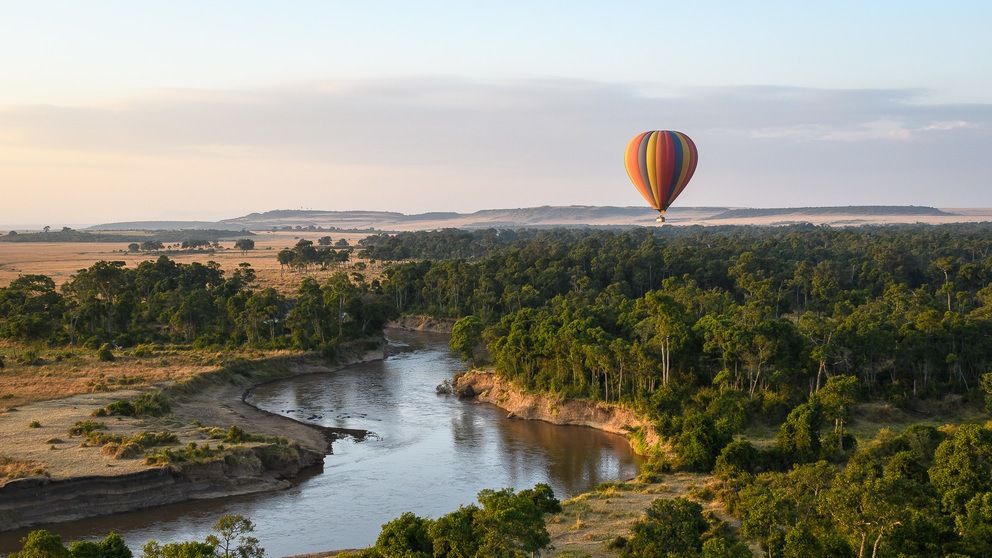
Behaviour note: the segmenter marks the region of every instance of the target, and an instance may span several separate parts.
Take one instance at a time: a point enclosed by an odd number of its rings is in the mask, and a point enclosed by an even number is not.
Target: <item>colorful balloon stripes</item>
[[[626,169],[631,180],[648,203],[663,214],[684,189],[692,177],[697,165],[698,155],[696,147],[690,138],[681,132],[673,131],[649,131],[638,134],[628,143],[624,158]]]

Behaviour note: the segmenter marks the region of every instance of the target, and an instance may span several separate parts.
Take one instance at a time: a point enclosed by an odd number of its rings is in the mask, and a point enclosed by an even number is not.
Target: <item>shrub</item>
[[[94,412],[92,416],[105,416],[112,415],[117,416],[140,417],[150,416],[155,417],[163,416],[171,412],[171,405],[167,396],[160,390],[145,392],[132,400],[118,400]]]
[[[69,435],[72,436],[88,435],[98,430],[106,430],[107,428],[106,424],[98,421],[85,420],[76,422],[74,426],[69,431]]]
[[[646,512],[646,517],[632,527],[632,534],[624,548],[623,556],[631,558],[666,558],[670,556],[697,556],[702,547],[702,535],[708,529],[708,525],[702,514],[701,505],[683,498],[667,499],[661,498],[654,501]]]
[[[179,463],[205,461],[215,458],[224,451],[220,448],[213,448],[208,444],[198,445],[194,442],[189,442],[185,447],[173,449],[174,448],[166,448],[153,453],[146,454],[146,463],[150,465],[167,465],[175,463]]]
[[[111,362],[115,360],[115,357],[111,348],[108,343],[103,343],[97,351],[97,356],[100,361]]]
[[[41,423],[39,421],[35,420],[30,422],[29,425],[30,428],[39,428],[41,427]]]
[[[714,468],[714,473],[719,477],[726,479],[745,473],[755,473],[761,465],[761,453],[747,440],[735,440],[724,447],[717,459]]]

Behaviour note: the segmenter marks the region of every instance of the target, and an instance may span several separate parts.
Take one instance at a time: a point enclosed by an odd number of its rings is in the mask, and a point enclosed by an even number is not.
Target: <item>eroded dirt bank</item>
[[[252,385],[305,374],[332,371],[347,365],[382,358],[381,348],[346,360],[344,364],[332,367],[316,364],[301,357],[287,357],[259,363],[246,362],[207,373],[181,385],[161,386],[172,400],[172,413],[160,418],[92,417],[93,412],[116,400],[133,398],[142,392],[134,390],[82,395],[30,404],[0,415],[0,442],[4,455],[43,466],[44,474],[0,482],[0,531],[134,510],[195,499],[216,498],[285,488],[304,470],[321,466],[333,440],[343,435],[362,435],[313,426],[258,409],[242,400]],[[168,432],[176,435],[175,449],[191,444],[225,448],[211,458],[159,465],[147,463],[143,455],[123,459],[68,432],[78,421],[100,421],[104,434],[129,436],[144,432]],[[285,439],[280,442],[260,438],[236,443],[217,439],[212,427],[227,429],[234,424],[247,433]]]
[[[507,411],[514,417],[525,419],[540,420],[561,425],[577,425],[586,426],[628,437],[635,452],[643,453],[647,448],[658,445],[661,440],[655,428],[646,420],[631,410],[615,405],[585,400],[566,400],[544,395],[526,393],[508,381],[489,371],[472,370],[456,378],[454,389],[462,397],[474,398],[480,401],[493,404]]]
[[[450,334],[455,320],[450,318],[441,318],[424,315],[407,315],[399,318],[387,324],[387,328],[434,333],[439,333]]]

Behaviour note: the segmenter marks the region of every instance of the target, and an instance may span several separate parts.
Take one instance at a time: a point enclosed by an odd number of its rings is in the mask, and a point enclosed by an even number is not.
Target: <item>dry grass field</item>
[[[34,402],[67,397],[78,394],[110,392],[184,380],[215,369],[222,363],[233,358],[257,359],[281,353],[248,350],[220,352],[167,347],[139,347],[115,352],[114,362],[103,362],[98,359],[95,351],[79,347],[63,348],[50,348],[43,345],[26,345],[0,340],[0,353],[6,365],[0,371],[0,411]]]
[[[155,253],[127,253],[127,243],[71,243],[0,242],[0,287],[5,286],[22,274],[43,274],[52,277],[58,286],[67,281],[77,270],[87,267],[100,260],[125,261],[128,266],[134,266],[142,261],[156,259],[159,255]],[[213,253],[169,255],[175,261],[183,263],[217,261],[225,271],[230,272],[243,262],[250,263],[255,270],[262,285],[274,287],[284,292],[293,291],[299,283],[302,274],[281,269],[275,255],[280,249],[293,246],[301,239],[316,241],[322,236],[329,235],[336,241],[344,237],[353,248],[368,234],[303,231],[287,231],[283,232],[261,232],[252,237],[256,244],[255,249],[243,254],[240,250],[234,249],[234,239],[220,242],[222,249]],[[341,269],[351,269],[357,260],[339,268],[314,271],[307,273],[319,280]],[[364,262],[366,268],[361,271],[370,279],[381,272],[381,265]]]

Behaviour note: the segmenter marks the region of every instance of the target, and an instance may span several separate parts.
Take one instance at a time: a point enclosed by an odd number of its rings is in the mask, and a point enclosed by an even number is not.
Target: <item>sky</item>
[[[644,129],[677,129],[694,138],[700,152],[697,174],[675,205],[774,207],[821,205],[908,204],[948,207],[992,207],[992,32],[992,3],[981,1],[763,2],[381,1],[48,2],[0,2],[0,224],[81,224],[140,219],[217,219],[273,209],[375,209],[411,213],[547,205],[642,205],[621,162],[625,142]]]

